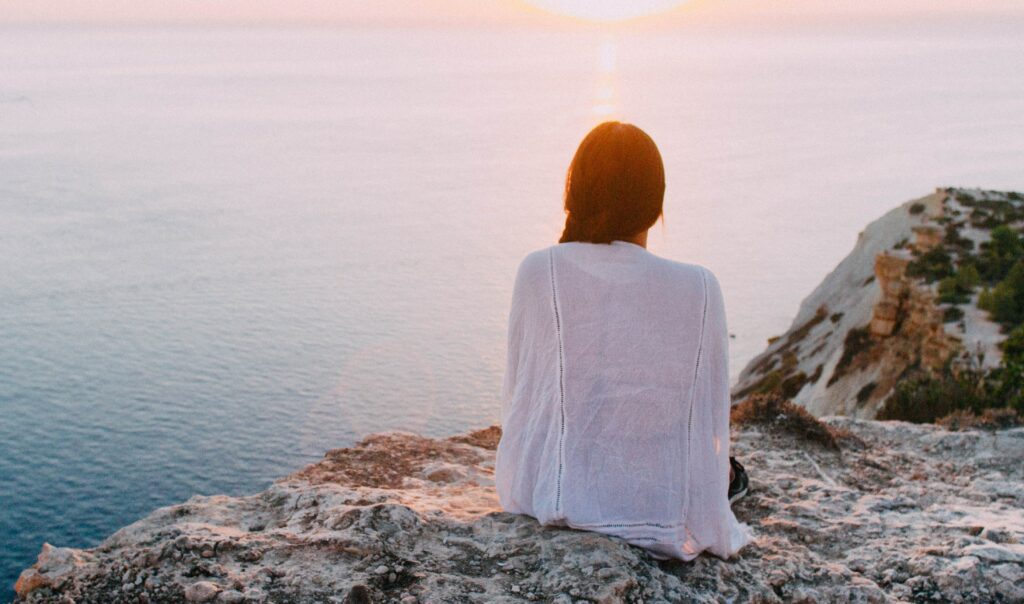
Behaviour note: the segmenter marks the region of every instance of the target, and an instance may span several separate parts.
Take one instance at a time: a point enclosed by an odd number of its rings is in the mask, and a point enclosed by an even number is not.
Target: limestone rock
[[[705,554],[691,562],[659,561],[617,538],[568,528],[540,526],[533,518],[501,512],[493,487],[494,449],[500,428],[434,440],[405,432],[373,434],[351,448],[331,450],[323,460],[282,479],[263,492],[245,497],[201,496],[156,511],[88,551],[44,546],[37,563],[19,579],[18,602],[136,603],[207,602],[612,602],[886,602],[893,601],[1010,602],[1024,599],[1024,430],[949,432],[940,427],[833,417],[824,421],[846,433],[837,451],[758,427],[733,430],[733,449],[751,473],[751,492],[734,506],[737,516],[752,526],[757,540],[729,562]]]
[[[939,189],[931,195],[901,204],[867,226],[860,234],[854,248],[803,302],[788,332],[769,341],[768,347],[743,369],[731,394],[736,402],[755,392],[776,391],[817,415],[848,415],[867,419],[874,418],[908,368],[917,366],[934,371],[951,358],[968,357],[986,369],[997,366],[1002,358],[998,344],[1006,338],[998,326],[977,304],[977,291],[960,308],[963,318],[946,320],[947,304],[939,302],[938,285],[908,274],[909,265],[917,256],[945,243],[945,238],[969,244],[976,250],[990,238],[991,229],[975,226],[972,209],[959,200],[970,198],[982,204],[1024,205],[1024,199],[1017,193],[956,189]]]

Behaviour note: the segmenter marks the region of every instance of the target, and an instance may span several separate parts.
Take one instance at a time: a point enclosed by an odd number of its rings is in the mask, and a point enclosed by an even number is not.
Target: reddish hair
[[[629,239],[653,226],[662,215],[665,185],[664,168],[660,153],[652,139],[642,130],[634,125],[612,121],[602,123],[591,130],[580,144],[570,165],[566,180],[564,207],[567,217],[560,243],[574,241],[606,243],[619,239]]]

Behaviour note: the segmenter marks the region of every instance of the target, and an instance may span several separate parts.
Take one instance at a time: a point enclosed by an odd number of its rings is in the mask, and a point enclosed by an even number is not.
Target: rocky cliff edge
[[[753,527],[757,540],[729,562],[705,555],[690,563],[656,560],[616,538],[571,529],[539,526],[532,518],[501,512],[493,486],[494,451],[501,432],[497,426],[441,440],[400,432],[373,434],[351,448],[332,450],[321,461],[280,480],[261,493],[244,497],[201,496],[164,508],[117,532],[94,549],[80,550],[44,545],[36,564],[22,573],[17,585],[18,602],[404,602],[783,602],[1023,602],[1024,588],[1024,429],[952,432],[936,426],[830,417],[823,422],[837,437],[838,447],[823,446],[777,426],[787,420],[783,412],[772,421],[735,428],[733,451],[746,464],[752,480],[752,492],[734,506],[737,516]]]

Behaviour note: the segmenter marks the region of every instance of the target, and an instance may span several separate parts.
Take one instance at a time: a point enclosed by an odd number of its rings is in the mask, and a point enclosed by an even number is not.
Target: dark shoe
[[[744,468],[734,457],[729,457],[730,463],[733,473],[733,478],[728,487],[728,496],[730,505],[747,494],[749,486],[749,480]]]

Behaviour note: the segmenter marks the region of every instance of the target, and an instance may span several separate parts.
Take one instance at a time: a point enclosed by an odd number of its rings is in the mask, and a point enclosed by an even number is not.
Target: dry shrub
[[[449,441],[468,444],[491,450],[496,450],[502,434],[502,428],[498,425],[493,425],[486,428],[476,430],[470,433],[457,435],[448,438]]]
[[[797,437],[806,441],[817,443],[829,449],[839,450],[839,440],[848,436],[847,432],[824,424],[802,407],[774,393],[754,394],[732,407],[730,417],[733,424],[738,426],[747,425],[765,426]]]
[[[986,408],[980,415],[968,410],[959,410],[949,414],[936,421],[936,423],[952,431],[975,428],[979,429],[994,430],[1010,428],[1024,425],[1024,418],[1015,410],[1011,408]]]

